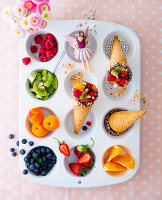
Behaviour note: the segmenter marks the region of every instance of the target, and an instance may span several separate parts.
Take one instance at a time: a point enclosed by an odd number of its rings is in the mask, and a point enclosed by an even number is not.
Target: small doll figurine
[[[90,71],[90,66],[89,61],[90,57],[95,53],[90,49],[89,48],[90,41],[85,39],[89,38],[88,37],[89,27],[87,27],[85,31],[86,32],[81,31],[77,32],[75,36],[75,38],[74,38],[70,36],[65,36],[65,38],[74,49],[75,47],[74,55],[76,59],[82,61],[83,67],[84,67],[85,75],[87,72],[87,68],[89,73]]]

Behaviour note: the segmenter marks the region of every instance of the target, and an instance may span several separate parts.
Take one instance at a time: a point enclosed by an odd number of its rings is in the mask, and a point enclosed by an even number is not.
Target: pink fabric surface
[[[162,20],[162,4],[161,0],[136,0],[134,1],[122,0],[51,0],[52,10],[54,11],[53,18],[58,19],[85,19],[81,13],[91,8],[96,11],[95,20],[103,20],[122,24],[131,28],[136,32],[140,39],[142,48],[142,96],[146,96],[150,103],[146,117],[141,122],[141,162],[140,167],[136,175],[130,180],[124,183],[116,185],[98,188],[74,189],[68,189],[44,186],[35,184],[30,182],[21,175],[21,171],[19,170],[18,157],[14,158],[9,151],[10,147],[15,145],[16,139],[12,140],[8,140],[8,133],[14,133],[18,139],[18,100],[19,94],[18,90],[19,86],[18,81],[19,64],[18,66],[19,56],[19,40],[14,35],[8,24],[5,24],[0,18],[0,70],[1,74],[0,79],[0,200],[18,200],[31,199],[42,200],[47,199],[52,200],[113,200],[117,199],[128,200],[158,200],[162,199],[162,194],[160,190],[162,187],[161,147],[162,133],[162,71],[160,52],[160,48],[162,43],[160,24]],[[8,0],[0,0],[0,12],[6,5],[14,5],[14,1]]]

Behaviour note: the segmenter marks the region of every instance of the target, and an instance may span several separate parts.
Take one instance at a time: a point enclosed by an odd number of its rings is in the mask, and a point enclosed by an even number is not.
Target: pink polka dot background
[[[86,19],[82,14],[90,8],[96,10],[95,17],[96,20],[103,20],[122,24],[127,26],[134,30],[140,38],[142,49],[142,96],[146,96],[150,103],[147,115],[141,121],[141,162],[140,167],[136,175],[130,180],[124,183],[116,185],[98,188],[74,189],[58,188],[39,185],[32,183],[22,176],[18,162],[18,155],[15,159],[8,150],[14,145],[18,138],[18,129],[19,83],[18,73],[19,71],[18,59],[19,53],[19,39],[16,38],[12,30],[0,18],[0,108],[0,200],[23,200],[27,199],[42,200],[46,199],[51,200],[113,200],[117,199],[128,200],[158,200],[162,199],[162,194],[160,190],[162,186],[161,148],[162,132],[162,59],[161,51],[162,43],[160,23],[162,23],[162,4],[161,0],[110,0],[51,0],[52,10],[54,11],[53,16],[54,19]],[[0,0],[0,12],[6,5],[14,5],[14,0]],[[9,132],[16,135],[16,139],[10,141],[8,137]]]

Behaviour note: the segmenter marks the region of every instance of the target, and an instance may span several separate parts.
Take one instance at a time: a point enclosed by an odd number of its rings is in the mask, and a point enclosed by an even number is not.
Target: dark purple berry
[[[10,148],[10,151],[13,152],[16,150],[14,148]]]
[[[16,145],[19,146],[19,141],[18,142],[17,140]]]
[[[21,155],[24,155],[25,154],[25,150],[23,149],[21,149],[20,152]]]
[[[87,129],[87,126],[83,126],[82,129],[83,131],[87,131],[88,127]]]
[[[17,155],[16,152],[13,152],[12,155],[14,157]]]
[[[26,139],[22,139],[22,144],[26,144],[27,142],[27,140]]]
[[[28,174],[28,170],[23,170],[23,175],[24,175]]]
[[[9,139],[13,139],[14,137],[13,133],[12,135],[11,133],[9,136]]]

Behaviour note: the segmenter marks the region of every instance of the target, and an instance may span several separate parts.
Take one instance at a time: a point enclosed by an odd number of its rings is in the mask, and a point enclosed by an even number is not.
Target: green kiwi
[[[48,71],[44,69],[44,71],[43,69],[41,74],[43,78],[47,73]]]
[[[114,69],[119,72],[120,72],[122,68],[123,67],[118,66]]]
[[[45,96],[43,98],[44,101],[48,100],[49,95]]]
[[[53,75],[49,72],[44,76],[43,76],[42,80],[45,87],[49,87],[52,83],[54,79]]]
[[[80,99],[86,99],[87,93],[84,91],[83,90],[79,98]]]
[[[31,87],[30,86],[29,91],[33,93],[34,91],[33,87]]]
[[[38,76],[35,80],[33,84],[33,89],[36,94],[42,97],[43,96],[49,95],[48,94],[48,92],[47,92],[45,87],[44,86],[42,81],[41,76]]]
[[[56,76],[55,75],[52,83],[53,88],[56,90],[58,87],[58,80]]]
[[[118,76],[119,72],[115,70],[112,70],[111,73],[112,75],[117,76]]]
[[[55,90],[52,84],[47,88],[46,89],[50,96],[54,91]]]

